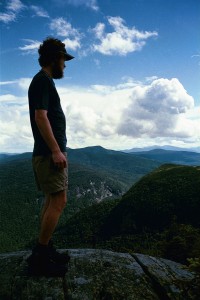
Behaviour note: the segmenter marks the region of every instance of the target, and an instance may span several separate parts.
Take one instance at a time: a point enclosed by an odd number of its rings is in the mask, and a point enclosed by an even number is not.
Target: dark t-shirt
[[[33,78],[28,89],[29,109],[31,126],[34,139],[34,146],[32,156],[41,155],[45,155],[51,153],[51,151],[41,134],[35,121],[35,109],[44,109],[48,111],[47,116],[51,125],[54,136],[62,152],[67,152],[66,146],[67,142],[66,131],[66,120],[60,102],[60,98],[57,92],[53,79],[48,76],[46,72],[41,69]]]

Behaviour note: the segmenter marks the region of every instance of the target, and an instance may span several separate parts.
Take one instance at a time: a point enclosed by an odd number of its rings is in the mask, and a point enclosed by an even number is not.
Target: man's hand
[[[64,154],[60,151],[53,151],[52,153],[52,157],[54,165],[59,168],[66,168],[68,163]]]

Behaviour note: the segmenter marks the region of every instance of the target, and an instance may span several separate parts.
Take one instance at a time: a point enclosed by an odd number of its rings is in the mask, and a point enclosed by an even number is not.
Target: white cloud
[[[71,24],[69,22],[65,21],[65,19],[61,17],[60,17],[52,20],[50,24],[50,28],[51,30],[55,30],[58,35],[61,36],[66,37],[70,36],[74,36],[79,35],[79,33],[77,29],[73,28]]]
[[[162,78],[153,80],[151,83],[142,83],[129,78],[125,81],[115,86],[95,85],[85,87],[68,85],[64,78],[63,83],[55,81],[60,98],[62,107],[66,117],[67,123],[66,133],[67,137],[67,146],[72,148],[89,146],[94,145],[101,145],[108,149],[125,149],[137,146],[157,144],[170,144],[182,146],[187,146],[188,143],[197,146],[200,140],[200,136],[199,127],[200,119],[199,115],[200,107],[194,107],[194,99],[189,95],[177,78],[167,79]],[[10,93],[0,96],[0,102],[0,145],[1,152],[5,151],[14,152],[32,151],[33,147],[33,139],[30,125],[27,92],[31,78],[20,78],[16,86],[15,80],[12,81],[15,88],[14,90],[21,89],[21,94],[25,94],[25,96],[20,97]]]
[[[41,17],[45,17],[49,18],[49,16],[47,12],[41,7],[39,6],[31,5],[30,8],[34,11],[37,16]]]
[[[65,45],[66,49],[76,50],[76,49],[81,47],[80,41],[79,38],[75,37],[76,38],[72,40],[72,39],[67,38],[62,41]]]
[[[148,82],[151,82],[159,78],[156,76],[149,76],[151,77],[147,77],[144,79]]]
[[[13,102],[11,103],[18,101],[18,99],[15,95],[9,94],[3,94],[5,95],[0,95],[0,103],[9,102]]]
[[[0,21],[5,22],[3,23],[8,23],[12,21],[15,21],[16,17],[16,15],[12,12],[8,12],[10,13],[0,13]]]
[[[6,6],[6,12],[2,13],[0,13],[0,21],[5,22],[3,23],[8,23],[12,21],[16,21],[17,17],[20,12],[20,11],[25,9],[27,10],[29,9],[34,11],[36,16],[49,18],[49,16],[47,12],[40,6],[32,5],[28,6],[23,4],[20,0],[9,0]]]
[[[0,130],[1,134],[0,147],[0,152],[20,152],[31,151],[32,145],[32,133],[29,127],[29,116],[27,113],[28,109],[28,105],[26,104],[20,106],[15,104],[7,106],[0,103]]]
[[[98,5],[96,0],[68,0],[67,2],[72,5],[76,6],[80,6],[83,5],[95,11],[98,11],[99,9]]]
[[[14,80],[10,81],[4,81],[0,82],[0,85],[7,85],[15,83],[19,83],[18,82],[17,80],[13,81]]]
[[[175,77],[170,80],[161,78],[153,81],[150,85],[142,86],[138,86],[133,89],[130,103],[123,111],[117,130],[118,134],[123,134],[127,136],[136,137],[146,136],[151,138],[162,137],[173,137],[186,138],[192,136],[198,135],[197,130],[194,126],[194,122],[184,117],[189,110],[194,108],[194,100],[186,91],[180,82]]]
[[[25,5],[19,0],[10,0],[9,2],[8,0],[7,9],[10,10],[11,10],[15,12],[18,12],[24,8],[25,8]]]
[[[191,142],[196,143],[200,140],[199,125],[200,120],[194,107],[194,100],[185,90],[179,81],[175,78],[170,80],[161,78],[153,81],[152,83],[147,85],[130,81],[114,86],[95,85],[84,89],[80,87],[58,89],[62,99],[62,104],[65,108],[68,122],[68,142],[72,148],[99,144],[107,148],[119,149],[132,147],[136,142],[142,144],[153,143],[171,144],[172,138],[175,144],[186,144]],[[90,121],[88,116],[91,116]]]
[[[57,35],[64,37],[65,37],[63,43],[65,43],[67,49],[70,48],[68,49],[76,50],[76,49],[81,47],[81,42],[80,42],[83,35],[76,29],[72,27],[71,23],[67,22],[64,18],[60,17],[52,20],[49,26],[51,30],[55,31]]]
[[[0,21],[7,24],[8,23],[12,21],[15,21],[17,17],[17,14],[23,9],[27,7],[19,0],[9,0],[6,6],[6,10],[8,10],[4,13],[0,13]]]
[[[33,78],[20,78],[18,81],[19,88],[27,92],[29,86],[32,79]]]
[[[195,57],[200,57],[200,55],[198,54],[193,55],[191,56],[192,58]]]
[[[38,52],[38,49],[40,45],[42,42],[35,40],[27,39],[23,39],[23,40],[28,42],[29,43],[23,46],[18,48],[21,50],[26,54],[34,54]],[[76,38],[72,39],[67,38],[61,41],[65,44],[67,50],[68,49],[76,50],[76,49],[81,47],[81,45],[79,39],[80,38],[74,37]]]
[[[24,46],[18,48],[23,51],[25,52],[23,53],[29,54],[33,54],[37,52],[39,47],[41,43],[42,42],[36,41],[38,40],[26,39],[21,39],[28,42],[29,43]]]
[[[151,37],[155,37],[159,34],[155,31],[152,32],[148,31],[138,31],[135,27],[129,28],[123,24],[126,22],[120,17],[108,17],[108,22],[110,26],[114,28],[114,32],[105,33],[105,24],[101,23],[97,23],[97,25],[91,30],[95,35],[96,39],[100,40],[100,44],[92,44],[92,51],[97,51],[103,54],[108,55],[127,55],[127,53],[138,51],[142,49],[146,43],[146,40]]]

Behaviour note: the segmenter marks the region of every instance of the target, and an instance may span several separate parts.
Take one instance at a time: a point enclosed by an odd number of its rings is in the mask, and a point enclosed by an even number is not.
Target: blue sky
[[[75,59],[66,63],[65,76],[62,80],[54,80],[61,99],[61,104],[67,120],[67,147],[76,148],[97,145],[116,150],[147,146],[156,144],[163,145],[168,144],[187,148],[199,146],[200,138],[200,92],[199,88],[200,70],[200,1],[196,0],[103,0],[66,0],[30,1],[11,0],[0,2],[1,43],[0,56],[1,63],[0,76],[0,152],[18,152],[33,151],[33,140],[29,118],[27,92],[31,79],[40,69],[37,49],[44,39],[50,35],[60,39],[65,43],[67,51],[76,57]]]

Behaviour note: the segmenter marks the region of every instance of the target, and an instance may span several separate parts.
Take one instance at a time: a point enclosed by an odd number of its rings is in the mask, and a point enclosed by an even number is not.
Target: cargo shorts
[[[62,152],[65,156],[67,161],[67,165],[66,168],[58,168],[53,161],[52,154],[32,156],[32,163],[34,174],[36,184],[38,191],[42,191],[45,194],[53,193],[66,189],[68,189],[68,163],[67,152]]]

